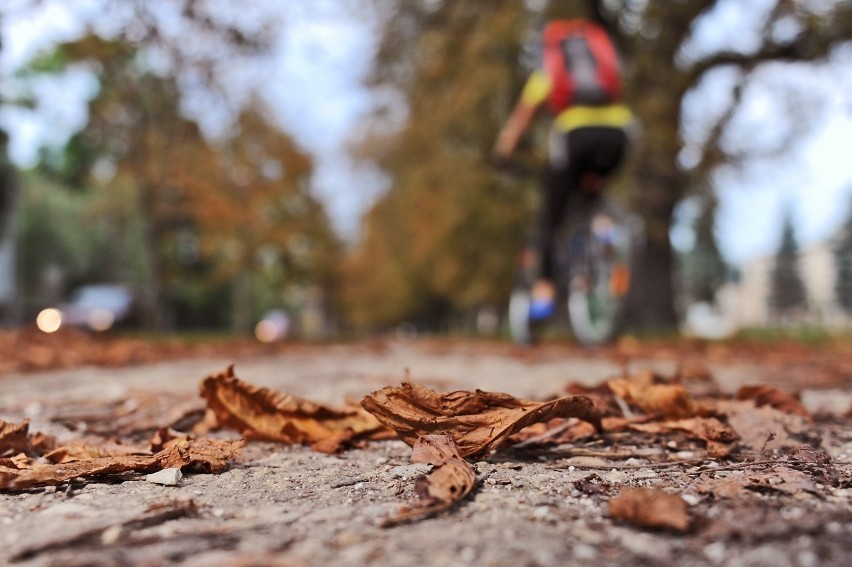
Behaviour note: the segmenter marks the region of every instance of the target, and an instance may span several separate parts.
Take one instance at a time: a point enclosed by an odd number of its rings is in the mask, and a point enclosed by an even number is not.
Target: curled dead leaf
[[[594,424],[596,428],[600,429],[600,414],[592,400],[583,396],[572,396],[546,402],[534,402],[519,399],[507,394],[486,392],[480,390],[440,393],[418,384],[403,382],[401,387],[386,387],[367,396],[362,401],[362,406],[382,423],[395,430],[401,439],[412,446],[422,437],[435,434],[452,436],[462,457],[482,455],[498,447],[511,435],[530,425],[558,418],[576,417]]]
[[[232,365],[227,370],[207,377],[200,383],[200,392],[208,407],[214,414],[219,427],[225,427],[235,430],[247,438],[282,442],[289,444],[309,444],[316,450],[329,453],[338,451],[345,445],[359,439],[386,438],[388,431],[369,412],[354,404],[339,410],[293,396],[250,384],[236,377]]]
[[[189,439],[185,438],[165,447],[160,451],[152,455],[118,455],[92,456],[100,453],[87,447],[85,454],[91,456],[68,460],[62,458],[58,452],[55,457],[62,462],[45,463],[26,458],[2,459],[0,463],[0,490],[20,490],[40,486],[48,486],[57,485],[75,478],[86,478],[98,475],[115,475],[130,472],[147,473],[166,468],[180,468],[188,471],[217,473],[225,470],[229,461],[238,453],[244,442],[209,439]]]
[[[416,479],[415,490],[420,500],[413,506],[402,509],[398,514],[384,521],[382,527],[388,527],[430,517],[449,508],[466,497],[475,485],[475,473],[472,467],[462,458],[452,437],[445,435],[427,435],[418,439],[413,448],[411,459],[413,463],[431,464],[433,468],[429,474]]]
[[[19,453],[25,453],[29,455],[36,455],[40,454],[44,451],[49,450],[55,446],[55,440],[51,437],[38,432],[31,434],[29,432],[29,421],[25,420],[19,423],[11,423],[0,419],[0,457],[15,455]]]
[[[683,431],[694,437],[706,441],[709,457],[718,458],[726,456],[731,453],[740,437],[731,426],[711,417],[707,418],[693,418],[660,422],[640,423],[632,423],[627,426],[633,430],[649,433],[666,433],[674,431]]]
[[[675,383],[660,383],[652,372],[642,372],[626,378],[608,380],[607,385],[611,392],[631,406],[646,414],[657,414],[669,419],[679,419],[708,414],[708,409],[692,399],[683,385]]]
[[[6,422],[0,419],[0,456],[16,454],[22,452],[26,452],[29,448],[29,440],[28,435],[29,421],[24,421],[18,424]]]
[[[608,507],[610,515],[614,518],[622,520],[638,527],[671,530],[684,533],[689,527],[689,520],[686,503],[680,496],[667,493],[659,489],[645,488],[623,488],[617,497],[609,501]]]

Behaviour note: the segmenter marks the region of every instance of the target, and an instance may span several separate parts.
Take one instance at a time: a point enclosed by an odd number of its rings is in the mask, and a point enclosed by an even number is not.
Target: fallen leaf
[[[0,462],[0,489],[20,490],[40,486],[57,485],[75,478],[87,478],[98,475],[113,475],[130,472],[149,473],[165,468],[180,468],[188,471],[217,473],[226,469],[228,461],[234,457],[243,445],[244,441],[228,441],[203,438],[205,439],[183,439],[169,445],[153,455],[114,455],[70,460],[57,463],[44,463],[31,460],[23,460],[5,459]]]
[[[715,458],[726,456],[735,448],[736,441],[740,438],[736,431],[728,425],[715,418],[695,418],[645,423],[632,423],[627,426],[631,429],[648,433],[665,433],[675,431],[683,431],[698,439],[705,441],[707,445],[709,456]]]
[[[154,455],[161,468],[179,468],[184,471],[203,473],[220,473],[227,469],[229,461],[238,454],[245,442],[241,440],[232,441],[207,438],[194,438],[187,436],[167,443],[163,449]]]
[[[37,432],[33,434],[29,434],[29,421],[26,420],[16,424],[8,422],[0,419],[0,457],[14,455],[20,453],[25,453],[29,455],[38,455],[48,450],[52,449],[55,445],[55,440],[53,437]]]
[[[681,419],[701,415],[707,415],[708,411],[703,404],[697,403],[692,399],[683,385],[674,383],[660,383],[655,375],[649,371],[636,374],[627,378],[614,379],[608,380],[607,385],[611,392],[631,406],[646,414],[657,414],[668,419]]]
[[[136,441],[146,440],[161,427],[166,426],[181,430],[188,430],[203,418],[205,409],[202,401],[195,396],[177,395],[170,393],[132,392],[120,399],[107,402],[96,399],[82,401],[48,415],[50,421],[60,424],[73,431],[82,430],[88,435],[106,438],[119,438]]]
[[[753,400],[758,407],[768,405],[780,411],[787,413],[801,416],[810,420],[812,417],[799,400],[794,396],[771,386],[761,385],[755,386],[745,386],[740,388],[737,392],[736,399],[741,400]]]
[[[361,402],[364,408],[387,426],[395,430],[402,440],[412,446],[422,437],[433,434],[451,435],[463,457],[482,455],[498,447],[511,435],[533,424],[561,417],[576,417],[600,427],[600,414],[591,399],[583,396],[572,396],[546,402],[525,401],[506,394],[485,392],[480,390],[440,393],[418,384],[403,382],[401,387],[386,387],[367,396]]]
[[[545,423],[536,423],[511,436],[509,440],[514,443],[513,449],[521,449],[538,446],[567,444],[594,435],[597,431],[591,423],[573,418],[564,419],[558,418]]]
[[[384,521],[383,528],[430,517],[449,508],[466,497],[475,485],[475,473],[471,466],[462,457],[452,437],[445,435],[428,435],[420,438],[414,445],[411,458],[413,463],[430,464],[434,467],[428,475],[419,477],[414,488],[420,500],[413,506],[402,509],[398,514]]]
[[[76,461],[100,458],[105,458],[118,456],[141,455],[145,455],[146,451],[138,451],[131,447],[120,449],[116,446],[108,447],[98,447],[82,443],[73,443],[59,447],[48,452],[43,457],[51,463],[58,464]]]
[[[289,444],[310,444],[315,450],[334,452],[356,439],[386,438],[388,432],[380,422],[362,408],[354,404],[342,409],[335,409],[293,396],[250,384],[237,378],[231,365],[225,372],[212,375],[202,381],[200,387],[201,395],[207,402],[208,407],[214,414],[219,426],[234,429],[247,438],[282,442]]]
[[[0,420],[0,456],[6,456],[28,451],[30,447],[28,432],[29,422],[25,421],[15,424]]]
[[[659,489],[649,488],[623,488],[617,497],[609,501],[608,508],[611,516],[639,527],[665,529],[684,532],[689,528],[689,520],[686,503],[680,496],[667,493]]]

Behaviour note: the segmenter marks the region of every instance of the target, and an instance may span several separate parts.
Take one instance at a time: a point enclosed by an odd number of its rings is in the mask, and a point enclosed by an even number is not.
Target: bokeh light
[[[255,335],[258,340],[265,343],[274,342],[280,338],[280,333],[279,326],[274,321],[268,320],[262,320],[255,326]]]
[[[111,328],[115,320],[115,315],[111,310],[104,308],[95,308],[88,314],[88,325],[92,330],[100,332],[101,331],[105,331]]]
[[[52,333],[57,331],[61,327],[62,321],[62,312],[55,308],[48,308],[41,311],[38,315],[36,321],[37,327],[42,331],[46,333]]]

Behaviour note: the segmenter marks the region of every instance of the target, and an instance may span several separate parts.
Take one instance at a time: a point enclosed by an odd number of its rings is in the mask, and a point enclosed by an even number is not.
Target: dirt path
[[[852,494],[844,481],[852,472],[852,432],[847,418],[819,424],[817,441],[831,460],[831,471],[841,480],[836,488],[812,468],[799,468],[777,478],[759,466],[740,466],[713,473],[714,478],[730,478],[729,495],[702,489],[709,473],[695,446],[649,439],[641,445],[627,438],[597,440],[535,452],[501,452],[474,464],[478,485],[473,496],[444,516],[386,530],[378,524],[414,497],[413,480],[424,468],[409,463],[410,449],[400,441],[379,442],[334,456],[268,443],[251,443],[231,469],[220,475],[186,475],[178,486],[159,486],[139,478],[120,483],[88,482],[0,495],[0,564],[29,565],[371,565],[562,565],[596,563],[604,565],[845,565],[852,550]],[[333,405],[401,381],[406,375],[438,390],[482,388],[536,400],[560,393],[569,381],[593,385],[622,371],[619,362],[593,354],[542,350],[532,354],[505,348],[459,348],[411,343],[374,345],[318,347],[236,361],[236,374],[251,382]],[[117,369],[88,368],[4,377],[0,381],[0,419],[32,419],[32,428],[63,434],[50,412],[94,403],[117,403],[141,392],[172,395],[175,400],[193,396],[200,379],[235,362],[225,356]],[[690,507],[691,527],[686,534],[640,529],[611,519],[606,503],[624,486],[658,487],[683,496]],[[748,362],[711,366],[722,391],[730,393],[743,383],[774,383],[784,368]],[[837,388],[803,392],[810,409],[842,411],[852,388],[852,376]],[[650,367],[670,375],[682,361],[668,356],[631,361],[631,369]]]

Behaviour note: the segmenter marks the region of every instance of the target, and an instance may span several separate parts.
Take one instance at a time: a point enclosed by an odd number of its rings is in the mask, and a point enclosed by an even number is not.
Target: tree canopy
[[[352,268],[373,278],[371,285],[362,280],[352,288],[352,298],[384,297],[388,311],[372,318],[374,323],[404,320],[439,306],[458,308],[476,301],[504,299],[511,277],[514,250],[529,219],[529,200],[520,196],[522,188],[504,201],[498,197],[499,182],[487,168],[486,158],[499,125],[504,120],[526,74],[536,64],[537,34],[549,18],[583,16],[602,22],[617,41],[624,58],[628,102],[637,116],[639,129],[629,166],[627,199],[645,223],[646,241],[634,273],[632,321],[643,328],[670,329],[677,323],[674,259],[669,235],[677,206],[688,196],[714,190],[714,174],[722,166],[738,163],[773,149],[778,153],[801,130],[793,104],[802,100],[782,97],[780,109],[788,109],[772,119],[790,124],[787,136],[749,141],[735,134],[745,100],[754,93],[753,79],[765,68],[823,59],[852,37],[852,4],[845,2],[766,1],[740,10],[736,28],[749,40],[727,36],[714,44],[706,30],[730,17],[734,3],[719,0],[542,2],[475,2],[471,0],[403,2],[380,0],[388,14],[375,67],[375,84],[398,93],[395,112],[378,113],[377,121],[386,138],[368,137],[361,152],[374,157],[393,177],[392,187],[366,217],[366,233]],[[688,115],[686,111],[721,72],[734,79],[722,82],[728,102]],[[406,116],[395,128],[387,125],[387,116]],[[535,147],[544,146],[541,129],[532,138]],[[712,234],[712,219],[703,220],[704,235]],[[479,290],[478,281],[490,281],[487,292]],[[363,313],[357,318],[366,323],[371,317]]]
[[[181,2],[103,2],[114,30],[91,29],[78,39],[58,46],[32,63],[26,74],[53,73],[69,68],[84,68],[95,76],[99,88],[89,104],[87,123],[61,150],[45,154],[39,169],[63,185],[102,192],[133,201],[133,206],[101,210],[116,237],[126,238],[128,215],[141,220],[140,235],[144,269],[138,280],[151,326],[164,327],[174,324],[177,304],[213,305],[220,312],[224,303],[231,306],[230,322],[245,331],[260,308],[281,305],[290,289],[327,285],[339,261],[339,244],[323,208],[309,190],[314,161],[283,130],[268,107],[255,97],[240,101],[232,98],[226,68],[240,63],[240,57],[263,57],[269,47],[265,28],[273,23],[255,7],[240,16],[207,3],[188,0]],[[200,99],[208,104],[206,116],[195,107]]]

